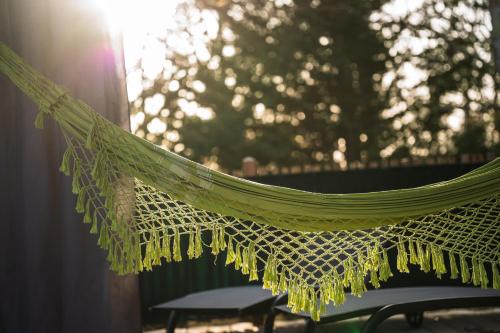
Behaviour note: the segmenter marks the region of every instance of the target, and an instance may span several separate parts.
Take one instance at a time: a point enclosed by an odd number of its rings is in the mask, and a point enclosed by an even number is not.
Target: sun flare
[[[122,37],[127,75],[127,85],[129,102],[135,101],[141,94],[145,86],[159,76],[172,77],[175,73],[176,69],[168,59],[174,54],[186,56],[194,63],[198,62],[207,63],[212,57],[209,51],[209,44],[217,35],[219,28],[217,11],[197,8],[193,0],[171,0],[167,1],[149,0],[113,0],[101,1],[93,0],[107,21],[111,35]],[[179,107],[188,116],[196,116],[203,120],[213,119],[213,112],[200,106],[195,102],[189,103],[179,103]],[[145,112],[150,114],[159,113],[162,106],[157,97],[153,96],[150,101],[145,101]],[[156,119],[147,125],[154,133],[166,130],[165,125],[161,120]],[[172,79],[169,89],[178,90],[178,81]],[[132,131],[139,126],[134,122],[144,117],[132,117]],[[200,81],[199,88],[204,84]]]

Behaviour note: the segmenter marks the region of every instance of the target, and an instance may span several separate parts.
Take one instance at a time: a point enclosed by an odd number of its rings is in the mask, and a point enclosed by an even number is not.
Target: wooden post
[[[257,170],[258,164],[255,158],[248,156],[249,157],[245,157],[242,161],[242,169],[243,177],[252,177],[257,176]]]

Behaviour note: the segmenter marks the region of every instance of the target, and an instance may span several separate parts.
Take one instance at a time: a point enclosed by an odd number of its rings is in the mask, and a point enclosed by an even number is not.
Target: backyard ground
[[[403,315],[394,316],[379,326],[378,332],[382,333],[408,332],[419,333],[500,333],[500,308],[485,308],[483,309],[471,309],[449,310],[434,311],[425,313],[425,319],[422,327],[418,329],[411,329],[407,324]],[[212,320],[214,321],[201,323],[192,321],[180,323],[175,333],[215,333],[238,332],[259,332],[259,328],[250,322],[239,322],[223,320]],[[361,317],[357,319],[343,321],[338,323],[321,326],[314,332],[318,333],[337,332],[341,333],[346,332],[351,333],[360,332],[363,323],[367,317]],[[301,320],[288,320],[279,317],[275,324],[275,333],[301,333],[305,332],[305,323]],[[148,333],[164,333],[166,329],[157,329],[155,330],[144,330]]]

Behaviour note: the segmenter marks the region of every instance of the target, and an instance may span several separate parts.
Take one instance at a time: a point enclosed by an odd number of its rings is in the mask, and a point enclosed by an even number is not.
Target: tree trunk
[[[491,37],[492,49],[494,57],[495,69],[497,73],[500,73],[500,0],[490,0],[489,4],[492,23],[493,28]]]

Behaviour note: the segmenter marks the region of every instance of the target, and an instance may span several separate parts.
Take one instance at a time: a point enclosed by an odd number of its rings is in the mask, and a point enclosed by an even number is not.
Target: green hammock
[[[107,251],[111,268],[121,274],[148,270],[164,261],[198,258],[207,246],[214,256],[226,251],[226,265],[232,265],[253,280],[262,279],[264,287],[276,292],[289,292],[289,307],[296,311],[311,312],[313,319],[318,320],[327,303],[342,304],[346,287],[354,295],[361,296],[366,289],[365,278],[375,287],[392,276],[387,250],[397,248],[397,270],[409,273],[409,263],[418,264],[425,273],[433,270],[438,277],[445,274],[476,286],[500,288],[500,158],[453,180],[410,189],[354,194],[321,194],[259,184],[211,170],[135,136],[104,119],[83,102],[74,98],[33,69],[7,47],[0,43],[0,71],[6,75],[41,108],[34,123],[42,129],[45,116],[50,116],[60,127],[67,143],[60,170],[67,175],[72,175],[72,190],[77,197],[76,208],[90,225],[90,233],[99,233],[98,244]],[[181,237],[188,237],[188,249],[181,249]]]

